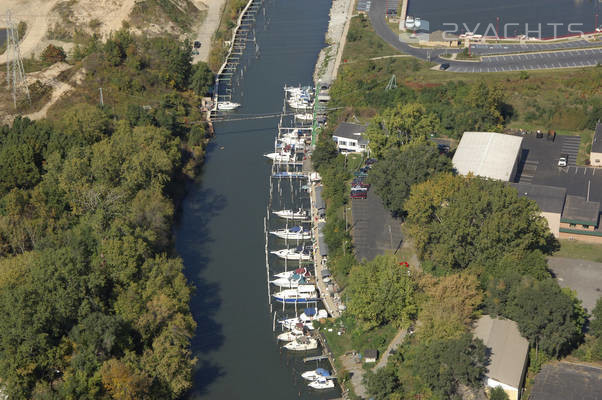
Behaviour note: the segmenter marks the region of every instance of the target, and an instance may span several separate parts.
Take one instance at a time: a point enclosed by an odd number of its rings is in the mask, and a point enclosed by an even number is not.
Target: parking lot
[[[589,49],[571,50],[551,52],[509,55],[483,56],[481,62],[459,62],[453,63],[447,71],[460,72],[495,72],[563,68],[569,68],[595,66],[602,62],[602,48]]]
[[[536,375],[534,384],[529,397],[530,400],[597,400],[602,399],[602,369],[587,365],[582,365],[564,362],[552,364],[546,364],[538,375]]]
[[[475,44],[471,45],[471,51],[475,54],[479,54],[483,55],[488,54],[502,54],[528,52],[549,51],[553,51],[565,49],[576,49],[600,47],[600,43],[594,42],[590,42],[582,39],[580,40],[551,43],[508,44]]]
[[[568,287],[576,291],[578,298],[583,302],[583,306],[591,313],[598,299],[602,294],[602,263],[584,260],[558,257],[549,257],[548,264],[561,287]]]
[[[518,166],[516,182],[529,183],[552,186],[565,187],[568,195],[575,195],[588,198],[592,201],[602,202],[602,169],[576,165],[577,156],[580,143],[579,136],[557,136],[555,141],[548,140],[545,134],[543,138],[536,138],[535,134],[524,135],[521,161]],[[559,167],[558,162],[560,155],[568,155],[568,167]]]
[[[358,260],[371,260],[378,255],[397,250],[401,245],[402,239],[401,226],[401,222],[393,218],[388,210],[386,210],[382,202],[372,189],[369,190],[367,199],[353,199],[351,203],[353,219],[352,233],[356,256]]]

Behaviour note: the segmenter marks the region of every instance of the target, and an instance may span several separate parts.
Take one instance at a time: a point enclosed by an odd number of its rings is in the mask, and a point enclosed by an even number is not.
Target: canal
[[[323,393],[309,390],[299,376],[303,366],[299,360],[281,351],[275,340],[267,297],[263,223],[268,199],[270,164],[262,155],[272,151],[278,119],[259,119],[216,123],[216,136],[209,146],[201,181],[192,187],[184,201],[176,230],[176,248],[184,262],[187,276],[196,289],[190,306],[198,326],[192,345],[194,354],[199,359],[190,399],[257,399],[334,398],[339,396],[336,390],[328,390]],[[266,13],[259,12],[255,27],[260,57],[256,57],[254,44],[247,46],[245,75],[234,87],[232,100],[243,104],[233,116],[279,112],[282,108],[284,84],[311,84],[313,71],[319,50],[323,47],[331,2],[327,0],[265,0]],[[305,369],[316,368],[310,364]]]
[[[441,29],[452,30],[451,25],[443,25],[447,23],[453,23],[468,26],[463,31],[469,30],[479,34],[485,34],[489,24],[494,30],[499,23],[500,35],[504,35],[504,26],[507,25],[506,31],[508,36],[526,34],[526,27],[530,36],[539,36],[539,30],[542,37],[550,37],[554,35],[555,23],[557,35],[566,35],[569,31],[569,24],[575,24],[570,29],[574,31],[592,32],[595,27],[596,16],[599,12],[600,5],[598,0],[528,0],[481,1],[469,0],[435,0],[429,1],[409,0],[408,14],[429,22],[429,28],[430,32]],[[489,31],[487,35],[494,35],[493,31]]]

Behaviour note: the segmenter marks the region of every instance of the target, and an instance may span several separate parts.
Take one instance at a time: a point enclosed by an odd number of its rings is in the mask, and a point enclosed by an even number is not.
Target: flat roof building
[[[529,345],[528,340],[521,336],[516,322],[507,319],[493,318],[488,315],[484,315],[478,320],[474,329],[474,336],[482,340],[488,349],[490,357],[490,363],[487,367],[486,377],[487,379],[487,386],[493,388],[501,386],[508,395],[510,400],[519,400],[525,372],[526,368]]]
[[[363,135],[366,129],[366,126],[352,123],[342,122],[337,127],[333,134],[333,139],[337,145],[338,150],[343,153],[350,153],[366,152],[367,150],[368,140]]]
[[[558,238],[561,218],[565,204],[565,200],[567,192],[566,188],[526,183],[515,183],[510,185],[517,189],[519,197],[527,197],[535,201],[541,210],[541,215],[546,218],[550,229],[554,236]]]
[[[481,177],[505,181],[508,182],[513,180],[515,175],[519,158],[521,153],[522,137],[515,136],[491,132],[465,132],[463,135],[452,160],[454,168],[462,175],[467,175],[470,173]]]

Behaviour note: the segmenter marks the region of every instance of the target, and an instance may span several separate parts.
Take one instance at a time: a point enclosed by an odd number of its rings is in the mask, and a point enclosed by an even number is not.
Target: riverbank
[[[330,18],[328,28],[326,35],[326,41],[329,45],[321,50],[317,61],[314,73],[314,83],[321,82],[332,83],[336,78],[346,41],[350,20],[353,14],[353,10],[354,0],[333,0],[330,12]]]

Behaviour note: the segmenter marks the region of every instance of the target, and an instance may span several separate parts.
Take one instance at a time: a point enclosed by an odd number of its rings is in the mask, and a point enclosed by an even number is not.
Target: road
[[[439,63],[446,63],[451,66],[446,71],[453,72],[493,72],[580,67],[595,66],[602,63],[602,49],[599,43],[590,43],[584,40],[569,42],[538,44],[476,44],[470,47],[474,53],[483,56],[482,61],[472,61],[468,62],[447,60],[439,57],[441,54],[457,52],[459,50],[439,49],[430,50],[412,47],[407,43],[399,41],[399,36],[390,29],[385,20],[386,0],[372,0],[371,8],[368,13],[375,32],[384,40],[398,50],[423,60]],[[539,51],[545,53],[508,55],[508,53],[532,53]]]

